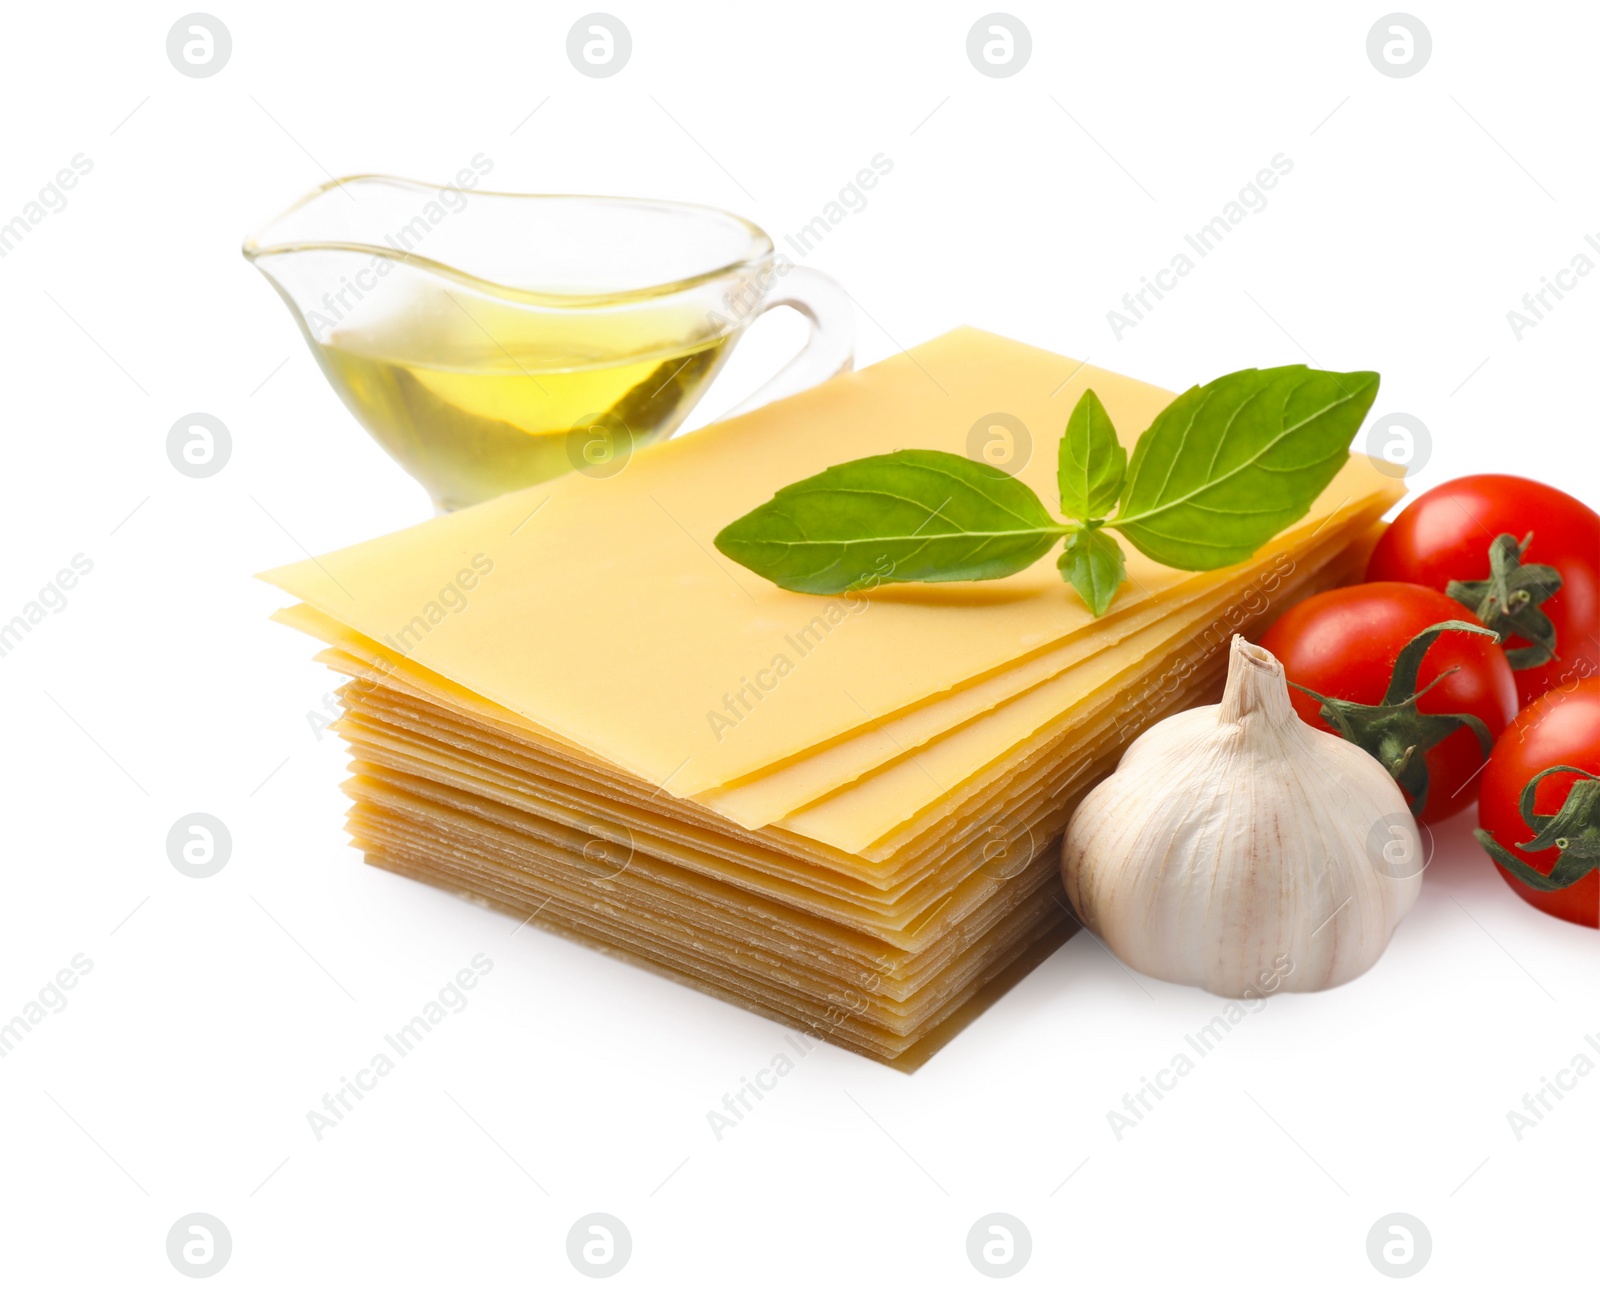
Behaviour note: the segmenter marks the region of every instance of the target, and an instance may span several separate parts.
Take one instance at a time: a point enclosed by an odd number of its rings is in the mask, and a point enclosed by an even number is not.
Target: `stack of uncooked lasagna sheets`
[[[1301,595],[1359,577],[1381,516],[1402,491],[1367,458],[1354,456],[1306,516],[1244,564],[1204,575],[1168,569],[1128,550],[1128,583],[1098,621],[1047,560],[1006,580],[978,584],[896,585],[831,598],[786,593],[719,555],[712,537],[784,486],[842,461],[912,446],[988,456],[1054,503],[1056,446],[1071,407],[1092,386],[1129,446],[1171,397],[1167,392],[988,334],[966,328],[792,398],[634,455],[612,475],[574,474],[265,576],[302,601],[278,617],[328,644],[321,658],[347,677],[338,729],[352,750],[350,832],[370,863],[473,897],[879,1060],[914,1068],[1075,928],[1061,895],[1056,842],[1077,799],[1151,721],[1216,693],[1231,632],[1258,629]]]

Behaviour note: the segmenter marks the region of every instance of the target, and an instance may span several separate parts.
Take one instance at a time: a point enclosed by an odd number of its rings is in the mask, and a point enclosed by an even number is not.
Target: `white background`
[[[0,619],[16,613],[78,552],[94,569],[1,664],[6,801],[0,1017],[10,1017],[79,952],[94,968],[0,1066],[0,1280],[9,1288],[189,1288],[164,1254],[172,1222],[198,1210],[223,1219],[235,1247],[214,1288],[589,1288],[564,1254],[568,1227],[593,1210],[623,1219],[634,1250],[615,1287],[985,1287],[964,1245],[978,1216],[1007,1211],[1032,1231],[1033,1255],[1014,1287],[1384,1288],[1365,1251],[1373,1221],[1399,1210],[1423,1219],[1435,1247],[1415,1286],[1453,1289],[1593,1280],[1600,1073],[1517,1142],[1505,1115],[1600,1033],[1597,936],[1523,905],[1473,847],[1466,817],[1446,826],[1420,901],[1373,972],[1337,992],[1272,999],[1119,1144],[1105,1116],[1219,1008],[1215,998],[1128,974],[1085,936],[1075,939],[912,1078],[821,1045],[720,1143],[705,1116],[780,1046],[775,1024],[362,864],[341,835],[343,751],[307,723],[331,685],[304,639],[266,621],[281,598],[251,573],[415,522],[428,503],[337,403],[270,287],[237,254],[242,236],[331,173],[446,177],[483,151],[496,189],[634,194],[696,200],[745,212],[782,241],[881,151],[894,170],[810,258],[861,302],[860,363],[968,322],[1175,388],[1241,366],[1296,362],[1383,372],[1378,408],[1420,416],[1435,442],[1419,486],[1473,470],[1522,470],[1600,503],[1594,472],[1595,277],[1518,342],[1504,316],[1600,232],[1592,83],[1600,17],[1592,5],[1431,5],[1432,61],[1408,80],[1379,76],[1364,53],[1380,4],[1018,5],[1034,54],[1014,78],[980,77],[964,49],[982,4],[620,4],[633,60],[611,80],[580,77],[564,53],[579,6],[471,3],[344,5],[298,1],[215,8],[233,35],[232,61],[210,80],[180,77],[164,54],[180,5],[11,6],[0,43],[1,222],[82,152],[94,169],[0,264],[6,463]],[[477,952],[495,963],[469,1002],[319,1144],[305,1116]],[[1105,315],[1279,152],[1295,164],[1270,201],[1120,342]],[[225,471],[191,481],[166,461],[167,428],[197,409],[223,419],[235,443]],[[214,879],[190,880],[167,863],[167,828],[194,810],[227,822],[234,855]],[[727,407],[799,342],[798,321],[773,317],[743,347],[703,410]]]

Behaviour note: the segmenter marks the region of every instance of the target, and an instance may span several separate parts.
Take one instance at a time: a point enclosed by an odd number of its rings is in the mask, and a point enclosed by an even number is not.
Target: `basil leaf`
[[[1143,553],[1168,566],[1189,570],[1211,570],[1243,561],[1286,526],[1301,518],[1346,461],[1351,441],[1376,397],[1380,376],[1372,372],[1331,373],[1299,366],[1243,370],[1186,391],[1165,408],[1139,440],[1127,473],[1116,518],[1110,523]]]
[[[713,541],[722,554],[788,590],[827,595],[888,582],[998,579],[1024,569],[1046,553],[1068,529],[1054,520],[1030,487],[995,467],[941,451],[909,449],[843,463],[778,491],[774,498],[729,525]]]
[[[1086,390],[1069,417],[1059,448],[1058,480],[1062,513],[1070,517],[1082,520],[1100,519],[1109,513],[1117,501],[1124,479],[1127,463],[1127,452],[1119,442],[1108,414],[1093,390]]]
[[[1057,563],[1063,578],[1075,588],[1096,618],[1104,614],[1119,587],[1126,580],[1124,556],[1119,543],[1102,529],[1096,528],[1076,531],[1068,537],[1064,550]]]

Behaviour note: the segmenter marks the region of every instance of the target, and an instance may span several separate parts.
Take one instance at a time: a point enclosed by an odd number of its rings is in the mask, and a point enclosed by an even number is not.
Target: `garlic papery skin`
[[[1291,706],[1282,665],[1270,653],[1236,635],[1231,642],[1228,679],[1221,704],[1183,711],[1154,725],[1129,745],[1116,771],[1082,799],[1063,839],[1062,872],[1068,898],[1086,927],[1127,965],[1151,976],[1234,998],[1281,990],[1315,991],[1345,983],[1373,966],[1418,895],[1425,858],[1416,825],[1399,788],[1382,765],[1361,748],[1302,722]]]

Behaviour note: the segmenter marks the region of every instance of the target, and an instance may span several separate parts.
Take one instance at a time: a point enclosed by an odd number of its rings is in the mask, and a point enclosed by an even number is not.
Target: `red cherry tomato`
[[[1519,700],[1524,705],[1551,688],[1600,673],[1600,514],[1558,489],[1517,476],[1485,474],[1453,479],[1420,495],[1402,511],[1375,546],[1367,571],[1369,581],[1398,580],[1445,591],[1452,581],[1484,581],[1490,576],[1490,546],[1497,536],[1508,533],[1519,543],[1531,533],[1532,537],[1521,559],[1524,564],[1553,567],[1560,576],[1560,588],[1538,601],[1542,588],[1534,581],[1535,615],[1542,614],[1553,631],[1555,658],[1516,669]],[[1504,645],[1517,665],[1519,649],[1534,655],[1541,654],[1529,640],[1508,629]],[[1473,618],[1476,608],[1464,602],[1462,618]]]
[[[1462,608],[1443,593],[1409,583],[1380,582],[1322,592],[1294,606],[1274,623],[1260,643],[1283,663],[1288,680],[1333,699],[1375,707],[1385,699],[1402,649],[1421,632],[1448,620],[1472,622]],[[1442,678],[1416,702],[1421,715],[1468,714],[1482,722],[1491,740],[1500,734],[1516,711],[1516,684],[1504,654],[1490,637],[1453,629],[1442,633],[1424,654],[1415,688],[1420,691]],[[1387,753],[1362,743],[1394,773],[1408,744],[1418,746],[1411,758],[1425,757],[1427,794],[1420,821],[1439,822],[1471,804],[1487,750],[1470,726],[1460,726],[1434,743],[1393,737]],[[1336,730],[1321,717],[1319,701],[1291,686],[1291,699],[1302,720],[1324,730]],[[1414,812],[1416,796],[1407,790]]]
[[[1582,778],[1577,772],[1560,772],[1539,778],[1546,769],[1567,765],[1600,778],[1600,679],[1590,679],[1550,691],[1518,715],[1497,742],[1482,779],[1478,817],[1481,829],[1499,846],[1546,877],[1564,857],[1572,870],[1581,869],[1583,851],[1595,847],[1592,833],[1585,842],[1575,821],[1555,833],[1567,843],[1529,851],[1523,846],[1537,838],[1538,831],[1522,816],[1522,800],[1527,784],[1539,777],[1531,805],[1533,816],[1542,821],[1562,812]],[[1541,891],[1516,878],[1501,864],[1499,871],[1518,894],[1540,910],[1578,924],[1600,928],[1600,871],[1589,869],[1573,885],[1553,891]]]

